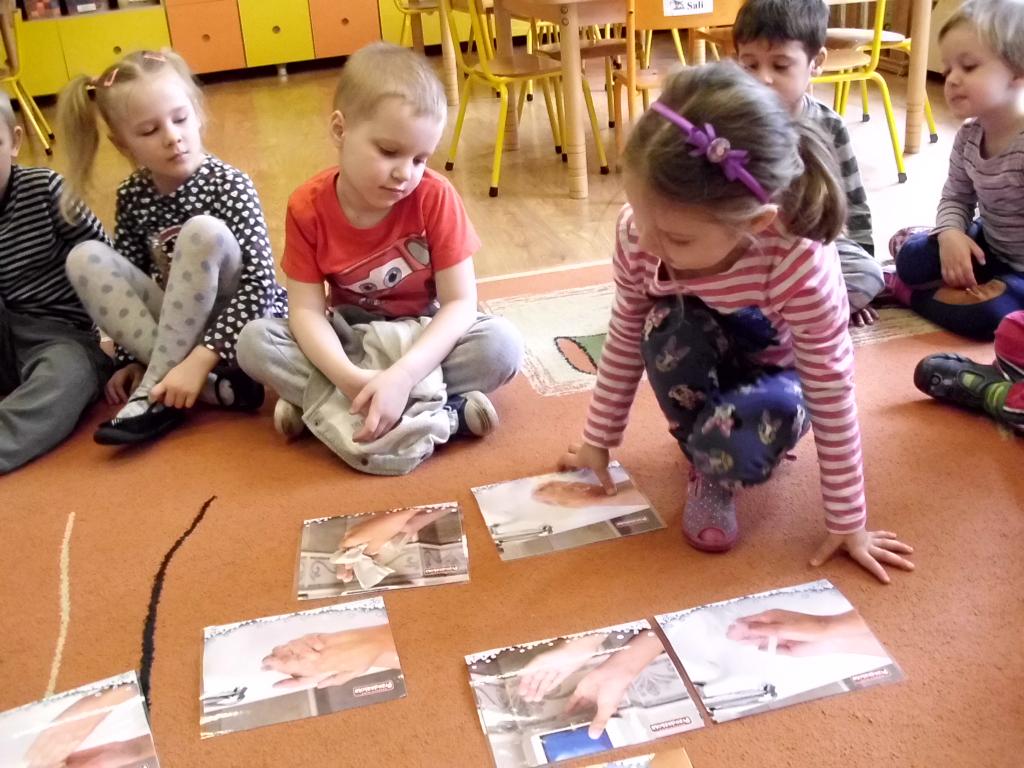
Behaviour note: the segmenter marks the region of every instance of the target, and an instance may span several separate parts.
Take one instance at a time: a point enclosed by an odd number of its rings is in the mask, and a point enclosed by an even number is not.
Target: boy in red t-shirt
[[[500,318],[478,314],[472,256],[481,244],[459,196],[447,179],[425,167],[443,132],[447,112],[443,87],[424,57],[383,42],[364,48],[348,59],[337,88],[329,126],[340,162],[301,185],[289,198],[283,268],[288,278],[290,320],[264,319],[248,324],[239,339],[238,356],[242,368],[253,378],[277,390],[280,396],[273,418],[278,431],[292,438],[303,431],[302,403],[314,367],[351,402],[351,412],[366,417],[353,439],[359,444],[380,439],[401,421],[415,386],[440,366],[453,433],[481,436],[493,430],[498,418],[486,395],[513,377],[519,367],[523,344],[514,326]],[[431,317],[405,352],[381,371],[354,365],[342,345],[351,325],[371,321]]]

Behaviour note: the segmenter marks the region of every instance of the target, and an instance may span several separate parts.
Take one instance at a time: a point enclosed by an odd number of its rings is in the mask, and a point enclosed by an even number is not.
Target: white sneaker
[[[290,440],[297,438],[304,432],[306,428],[302,418],[302,409],[280,397],[275,404],[273,420],[276,431]]]
[[[453,433],[462,436],[482,437],[493,432],[499,422],[498,415],[493,405],[485,395],[478,391],[472,391],[457,395],[449,395],[446,407],[452,415],[453,427]]]

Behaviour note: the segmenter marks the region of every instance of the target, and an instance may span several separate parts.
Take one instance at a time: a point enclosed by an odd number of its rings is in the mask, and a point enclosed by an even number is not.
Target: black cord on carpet
[[[155,648],[155,634],[158,605],[166,572],[170,562],[177,550],[194,531],[203,519],[209,507],[217,497],[212,495],[203,505],[189,527],[177,540],[164,556],[153,583],[147,616],[145,622],[142,643],[142,654],[140,664],[140,675],[139,680],[142,694],[145,698],[147,707],[151,706],[150,695],[150,680],[151,670]]]

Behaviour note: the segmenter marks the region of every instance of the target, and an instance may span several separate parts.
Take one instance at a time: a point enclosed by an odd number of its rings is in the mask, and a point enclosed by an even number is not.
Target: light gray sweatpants
[[[434,444],[446,442],[451,434],[444,415],[436,419],[429,416],[445,403],[445,394],[438,401],[430,391],[411,399],[404,416],[412,419],[392,441],[381,438],[376,446],[354,445],[351,440],[353,425],[347,415],[347,400],[312,364],[302,352],[285,319],[266,318],[249,323],[239,336],[237,350],[239,365],[251,378],[277,391],[280,397],[303,409],[303,419],[315,435],[351,466],[361,471],[377,474],[405,474],[430,455]],[[522,340],[514,325],[502,318],[481,314],[441,365],[438,384],[450,395],[472,391],[491,392],[510,380],[518,370],[522,357]],[[382,324],[380,319],[355,307],[346,307],[331,314],[331,323],[351,360],[362,367],[381,369],[382,355],[363,345],[369,329]],[[403,349],[393,349],[387,364],[392,363],[411,346],[413,338],[407,338]],[[381,339],[395,334],[375,333],[374,345],[379,348]],[[426,325],[426,319],[395,321]],[[324,418],[336,423],[324,425]],[[331,401],[342,398],[341,405]]]
[[[847,289],[849,303],[851,312],[862,310],[881,292],[884,286],[883,272],[881,264],[857,242],[842,237],[837,239],[836,244],[840,259],[841,269]]]

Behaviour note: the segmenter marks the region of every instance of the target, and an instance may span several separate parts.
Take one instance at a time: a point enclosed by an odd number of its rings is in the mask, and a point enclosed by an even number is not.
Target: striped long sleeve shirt
[[[866,521],[861,445],[853,385],[853,351],[848,329],[849,311],[845,288],[835,247],[795,237],[773,225],[731,268],[717,275],[676,280],[659,277],[659,259],[640,249],[631,209],[627,204],[619,218],[613,269],[616,289],[610,323],[584,431],[585,442],[606,449],[620,444],[643,369],[641,338],[645,319],[657,297],[692,294],[720,313],[731,313],[747,307],[757,307],[777,330],[777,344],[762,353],[758,362],[796,369],[815,435],[827,529],[838,534],[862,529]]]
[[[845,238],[858,244],[869,254],[875,254],[872,231],[872,217],[856,158],[854,154],[849,134],[842,118],[832,109],[814,99],[809,95],[804,95],[802,116],[809,121],[818,125],[832,141],[833,149],[838,162],[842,183],[847,197],[847,216]]]
[[[66,323],[82,330],[93,329],[93,323],[79,299],[65,273],[65,263],[69,252],[78,243],[89,240],[109,241],[102,226],[93,213],[83,206],[80,217],[70,224],[58,210],[64,182],[59,174],[47,168],[29,168],[14,165],[11,170],[6,192],[0,203],[0,298],[8,310],[18,314]]]
[[[976,120],[969,120],[961,126],[956,136],[950,158],[949,172],[937,212],[935,233],[951,229],[966,232],[977,212],[983,222],[985,240],[992,250],[1017,271],[1024,272],[1024,215],[1021,208],[1021,200],[1024,195],[1024,132],[1019,133],[1010,146],[998,155],[988,158],[982,156],[984,129]]]

